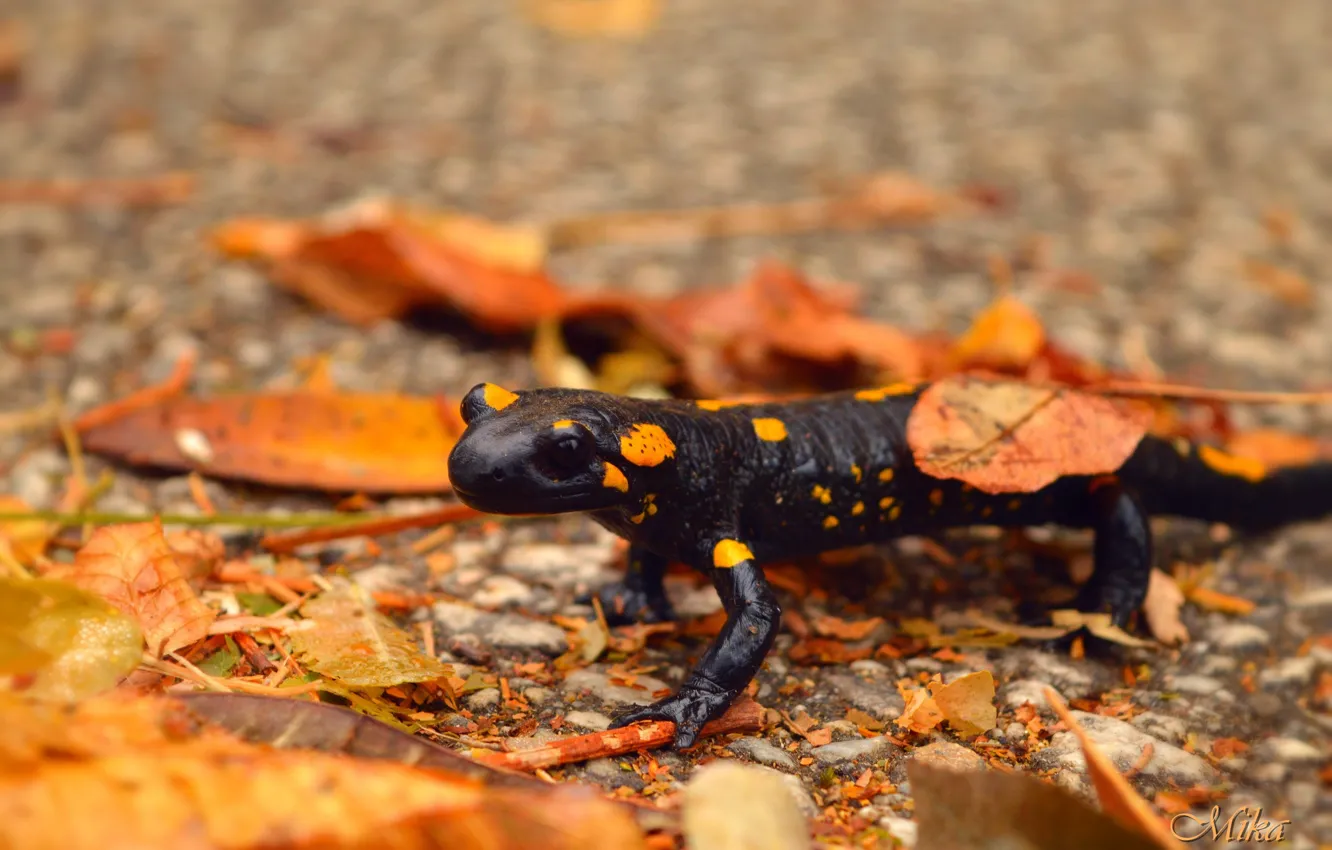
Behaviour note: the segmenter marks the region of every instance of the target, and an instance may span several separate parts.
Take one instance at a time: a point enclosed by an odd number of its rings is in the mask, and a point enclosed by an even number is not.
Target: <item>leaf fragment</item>
[[[966,674],[944,685],[933,692],[932,696],[942,716],[958,734],[969,737],[983,734],[993,728],[997,720],[997,710],[994,702],[996,693],[994,680],[990,671],[978,671]]]

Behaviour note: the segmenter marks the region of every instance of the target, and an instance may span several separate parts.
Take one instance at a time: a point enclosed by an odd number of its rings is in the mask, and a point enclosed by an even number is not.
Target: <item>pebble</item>
[[[881,818],[877,824],[884,829],[903,846],[909,848],[915,847],[917,843],[917,825],[914,820],[892,815]]]
[[[1212,695],[1221,690],[1223,683],[1212,677],[1194,674],[1171,676],[1167,681],[1168,689],[1181,693],[1193,695]],[[1233,699],[1233,695],[1225,694],[1229,699]]]
[[[1325,751],[1305,741],[1289,737],[1275,737],[1264,741],[1258,748],[1261,757],[1289,765],[1315,764],[1325,759]]]
[[[436,603],[432,608],[432,615],[437,623],[450,635],[459,632],[474,631],[476,627],[491,616],[470,606],[454,602],[442,601]]]
[[[1267,631],[1256,625],[1249,623],[1225,623],[1210,630],[1209,639],[1219,648],[1224,650],[1239,651],[1258,649],[1267,646],[1270,641],[1270,636]]]
[[[483,711],[495,708],[500,704],[501,694],[498,688],[483,688],[467,696],[466,701],[468,708],[473,711]]]
[[[612,568],[613,550],[609,541],[595,544],[535,543],[510,546],[499,557],[500,568],[517,576],[559,588],[572,588],[579,585],[596,586],[615,579],[621,572]]]
[[[813,748],[809,753],[820,765],[834,765],[864,759],[875,760],[897,749],[891,740],[883,735],[871,738],[860,738],[835,742]]]
[[[565,723],[581,728],[596,732],[603,731],[609,728],[612,721],[607,715],[597,712],[582,710],[575,710],[564,714]]]
[[[1258,676],[1258,684],[1265,688],[1278,688],[1300,686],[1306,686],[1312,681],[1317,665],[1316,659],[1311,656],[1284,658],[1274,666],[1261,671]]]
[[[548,701],[554,696],[554,692],[550,689],[539,686],[533,686],[522,691],[523,696],[532,706],[540,705]]]
[[[1183,719],[1154,712],[1145,712],[1131,719],[1130,723],[1140,731],[1155,738],[1175,744],[1179,744],[1184,741],[1189,731],[1188,725]]]
[[[879,682],[867,681],[854,673],[839,671],[830,671],[825,674],[824,681],[839,695],[856,707],[878,718],[899,717],[905,707],[905,701],[898,692],[894,683],[886,680]]]
[[[30,452],[16,462],[9,473],[9,491],[36,510],[53,506],[60,480],[68,473],[68,463],[62,453],[52,448],[41,448]]]
[[[502,575],[493,575],[482,581],[480,588],[472,594],[471,601],[479,606],[489,608],[500,608],[508,606],[519,606],[529,603],[534,595],[532,588],[524,582],[510,576]]]
[[[728,761],[718,761],[699,769],[682,793],[681,824],[686,843],[692,850],[806,850],[810,843],[809,827],[799,801],[782,775],[765,768]]]
[[[1026,740],[1030,733],[1024,724],[1018,722],[1014,722],[1009,724],[1003,731],[1003,740],[1008,744],[1013,745]]]
[[[1012,709],[1018,708],[1025,704],[1029,703],[1041,710],[1049,711],[1049,705],[1044,694],[1044,689],[1050,686],[1047,683],[1031,679],[1019,679],[1010,682],[1000,688],[997,695],[1001,706]]]
[[[1314,808],[1317,803],[1320,793],[1320,787],[1313,782],[1303,781],[1289,783],[1286,790],[1287,798],[1290,814],[1299,817],[1307,816]]]
[[[985,766],[984,759],[972,750],[962,745],[949,741],[936,741],[918,748],[910,752],[910,760],[937,767],[959,771],[980,769]]]
[[[1154,780],[1159,784],[1172,784],[1181,788],[1213,781],[1216,773],[1203,759],[1141,731],[1124,721],[1080,711],[1073,711],[1073,716],[1096,744],[1112,761],[1121,772],[1139,766],[1138,776]],[[1060,768],[1085,774],[1085,764],[1078,739],[1070,732],[1056,733],[1049,747],[1031,756],[1032,767],[1039,771]],[[1139,765],[1144,749],[1149,743],[1153,747],[1152,755],[1145,765]]]
[[[728,745],[729,750],[750,760],[767,766],[794,771],[798,770],[798,765],[794,757],[788,752],[760,737],[742,737]]]
[[[636,680],[637,688],[613,683],[609,676],[595,668],[590,667],[577,670],[567,676],[564,684],[567,692],[574,693],[586,690],[604,702],[615,704],[645,705],[654,701],[653,693],[667,688],[667,683],[649,676],[639,676]]]
[[[1017,651],[1001,657],[998,666],[1005,677],[1015,677],[1051,684],[1065,700],[1085,696],[1092,691],[1094,684],[1089,665],[1076,665],[1052,654],[1030,651]]]
[[[1332,584],[1320,586],[1304,589],[1289,594],[1287,598],[1287,604],[1294,609],[1332,608]]]
[[[552,656],[562,655],[568,648],[568,641],[563,630],[550,623],[528,619],[516,616],[503,616],[489,629],[489,638],[494,645],[502,648],[524,650],[536,650]]]

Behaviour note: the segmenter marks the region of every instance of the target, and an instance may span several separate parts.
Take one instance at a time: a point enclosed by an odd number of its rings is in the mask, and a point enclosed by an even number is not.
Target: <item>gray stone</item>
[[[1000,705],[1007,708],[1015,709],[1029,703],[1038,709],[1048,711],[1050,707],[1044,693],[1045,688],[1050,687],[1046,682],[1030,679],[1018,679],[1003,685],[999,690],[997,696]]]
[[[611,718],[601,713],[576,709],[565,714],[564,719],[567,724],[592,731],[603,731],[609,728],[611,722]]]
[[[525,688],[522,692],[523,697],[533,706],[537,706],[549,701],[554,695],[553,691],[547,688],[539,686]]]
[[[1316,764],[1326,758],[1326,751],[1308,742],[1299,739],[1287,737],[1275,737],[1262,742],[1257,749],[1261,757],[1290,765]]]
[[[890,668],[882,662],[874,659],[860,659],[850,663],[848,667],[854,673],[861,675],[872,677],[888,676],[892,672]]]
[[[28,453],[14,464],[9,474],[9,490],[33,509],[49,509],[54,503],[61,480],[69,471],[68,462],[62,453],[53,448],[39,448]]]
[[[905,702],[897,690],[895,683],[887,680],[867,681],[854,673],[839,671],[828,671],[824,677],[824,681],[846,700],[856,707],[867,713],[880,719],[900,716],[905,707]]]
[[[568,641],[563,630],[550,623],[513,616],[503,616],[489,629],[489,637],[495,646],[509,649],[536,650],[552,656],[557,656],[568,650]]]
[[[1190,674],[1169,677],[1166,682],[1169,689],[1180,693],[1204,696],[1214,694],[1221,689],[1222,683],[1216,679],[1206,676]]]
[[[1257,677],[1259,685],[1266,688],[1303,687],[1311,682],[1316,671],[1317,661],[1311,656],[1284,658],[1274,666],[1262,670]]]
[[[718,761],[699,769],[683,791],[681,814],[682,830],[690,850],[807,850],[810,841],[808,822],[802,814],[800,801],[782,775],[769,769],[727,761]]]
[[[1073,716],[1093,741],[1121,772],[1140,766],[1138,777],[1159,785],[1172,784],[1179,788],[1215,781],[1215,771],[1201,758],[1143,732],[1124,721],[1075,710]],[[1063,769],[1085,775],[1085,765],[1079,742],[1072,732],[1062,732],[1055,735],[1050,746],[1032,756],[1032,766],[1038,770]],[[1152,755],[1145,765],[1139,765],[1144,751],[1149,743],[1152,747]]]
[[[501,699],[501,694],[498,688],[484,688],[469,694],[466,698],[466,704],[471,711],[485,711],[499,706]]]
[[[788,752],[760,737],[742,737],[728,745],[728,749],[737,754],[745,757],[752,761],[772,767],[793,771],[798,770],[798,765],[794,757]]]
[[[537,580],[546,585],[569,588],[578,585],[599,585],[614,579],[620,571],[611,568],[614,556],[611,542],[608,538],[605,543],[571,545],[562,543],[534,543],[510,546],[501,553],[498,565],[505,571],[529,580]]]
[[[432,614],[435,620],[446,634],[474,631],[478,625],[490,619],[490,615],[473,607],[459,603],[446,601],[436,602],[432,609]]]
[[[835,742],[813,748],[809,753],[820,765],[833,765],[865,759],[876,760],[897,749],[891,740],[883,736],[870,738],[859,738]]]
[[[937,767],[958,771],[979,769],[985,766],[984,759],[969,748],[950,741],[935,741],[922,747],[914,749],[909,756],[911,760]]]
[[[1291,608],[1300,609],[1332,608],[1332,583],[1319,586],[1303,588],[1288,594],[1287,601]]]
[[[1239,622],[1227,622],[1210,630],[1209,639],[1220,649],[1232,651],[1243,651],[1263,648],[1269,644],[1270,636],[1266,630],[1254,624]]]
[[[1030,650],[1022,650],[1001,656],[998,665],[1004,677],[1016,677],[1050,684],[1066,699],[1082,697],[1090,693],[1094,685],[1093,675],[1088,665],[1075,663],[1053,654]]]
[[[1025,724],[1014,722],[1007,725],[1003,731],[1003,740],[1007,743],[1011,745],[1023,742],[1029,737],[1030,734]]]
[[[879,819],[878,824],[905,847],[910,848],[915,847],[917,843],[917,824],[913,819],[890,815]]]
[[[615,704],[645,705],[655,701],[653,693],[667,688],[666,684],[660,680],[646,676],[637,677],[635,688],[613,683],[607,675],[594,667],[590,667],[577,670],[567,676],[564,683],[566,691],[576,693],[585,689],[604,702]]]
[[[1183,742],[1189,731],[1187,722],[1179,718],[1149,711],[1132,718],[1130,723],[1140,731],[1155,738],[1177,745]]]
[[[532,588],[524,582],[507,575],[495,575],[484,579],[480,587],[471,596],[471,601],[479,606],[487,608],[500,608],[511,605],[517,606],[529,603],[534,595]]]

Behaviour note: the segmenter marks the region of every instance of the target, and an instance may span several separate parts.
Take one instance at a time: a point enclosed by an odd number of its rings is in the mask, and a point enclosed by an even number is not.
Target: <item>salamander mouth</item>
[[[549,493],[509,494],[504,495],[479,493],[454,486],[454,493],[465,505],[481,512],[500,515],[537,515],[578,512],[608,507],[603,490],[580,490]]]

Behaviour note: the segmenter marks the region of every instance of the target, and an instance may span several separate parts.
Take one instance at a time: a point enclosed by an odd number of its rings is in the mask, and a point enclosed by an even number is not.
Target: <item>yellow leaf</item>
[[[524,13],[532,22],[561,35],[573,37],[607,37],[630,38],[642,36],[656,24],[660,14],[660,0],[524,0]]]
[[[1032,362],[1046,343],[1045,330],[1038,316],[1018,299],[1010,295],[1002,295],[977,315],[969,329],[955,343],[950,355],[953,366],[984,366],[996,369],[1023,369]]]
[[[958,734],[966,736],[981,735],[993,728],[997,720],[997,710],[994,704],[995,694],[995,685],[993,677],[987,670],[967,674],[934,691],[933,698],[943,717]]]
[[[40,520],[0,520],[0,547],[6,546],[21,565],[28,566],[44,553],[47,546],[56,529],[56,525]],[[16,496],[0,496],[0,512],[10,513],[27,512],[33,509]]]

